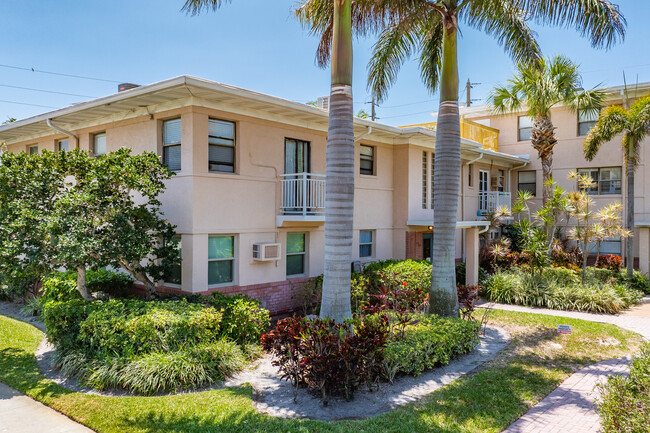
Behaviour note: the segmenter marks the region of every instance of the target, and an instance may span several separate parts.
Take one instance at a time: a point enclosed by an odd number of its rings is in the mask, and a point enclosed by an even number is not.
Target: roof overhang
[[[490,226],[489,221],[457,221],[456,228],[460,229],[475,228],[485,228]],[[428,220],[408,220],[406,224],[407,226],[420,227],[433,227],[433,222]]]

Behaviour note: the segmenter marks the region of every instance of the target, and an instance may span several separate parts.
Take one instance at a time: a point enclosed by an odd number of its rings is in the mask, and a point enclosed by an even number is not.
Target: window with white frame
[[[32,145],[28,147],[28,154],[30,155],[34,155],[38,154],[38,146],[36,145]]]
[[[63,140],[59,140],[58,139],[56,148],[58,152],[64,151],[69,151],[69,140],[65,139]]]
[[[181,171],[181,118],[177,118],[163,121],[163,164],[171,171]]]
[[[306,272],[306,233],[287,233],[286,262],[286,276],[291,276],[304,275]]]
[[[362,258],[373,257],[374,244],[375,232],[372,230],[360,230],[359,235],[359,257]]]
[[[367,175],[375,175],[375,148],[371,146],[365,145],[360,145],[360,174]]]
[[[602,195],[621,194],[622,167],[604,167],[598,168],[578,169],[578,175],[588,175],[593,179],[592,187],[588,189],[589,194],[598,195]]]
[[[93,155],[97,156],[106,154],[106,133],[98,133],[93,135]]]
[[[528,141],[531,139],[532,129],[533,122],[531,117],[527,116],[518,116],[518,141]]]
[[[208,286],[220,285],[234,282],[234,248],[234,236],[230,235],[217,235],[208,237]]]
[[[518,172],[518,191],[528,191],[533,195],[531,196],[536,196],[536,171],[532,170],[530,171],[522,171]]]
[[[214,171],[234,173],[235,169],[235,123],[229,121],[213,119],[209,119],[209,170]]]
[[[578,136],[584,136],[588,134],[589,130],[593,128],[596,124],[599,116],[599,110],[588,110],[586,111],[579,111],[578,116]]]
[[[168,278],[166,280],[167,283],[181,285],[182,281],[182,260],[181,239],[181,235],[176,235],[171,240],[171,246],[178,251],[179,261],[171,266]]]

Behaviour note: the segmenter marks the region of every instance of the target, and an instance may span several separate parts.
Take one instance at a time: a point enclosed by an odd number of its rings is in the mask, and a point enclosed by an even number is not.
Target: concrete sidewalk
[[[3,384],[0,382],[0,433],[92,433],[92,430],[73,421],[67,417]]]

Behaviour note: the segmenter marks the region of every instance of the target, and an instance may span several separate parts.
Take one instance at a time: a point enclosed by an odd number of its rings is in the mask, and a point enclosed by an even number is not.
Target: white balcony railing
[[[325,175],[309,173],[303,172],[304,173],[285,174],[281,175],[282,195],[281,211],[283,215],[294,215],[311,216],[324,215],[325,211]]]
[[[501,208],[506,208],[510,213],[511,207],[511,192],[492,191],[487,192],[479,192],[479,215],[482,216]]]

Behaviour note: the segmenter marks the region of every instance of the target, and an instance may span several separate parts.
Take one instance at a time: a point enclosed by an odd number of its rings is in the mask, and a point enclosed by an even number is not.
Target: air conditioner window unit
[[[257,261],[268,261],[279,260],[281,257],[281,244],[277,243],[253,243],[253,259]]]

